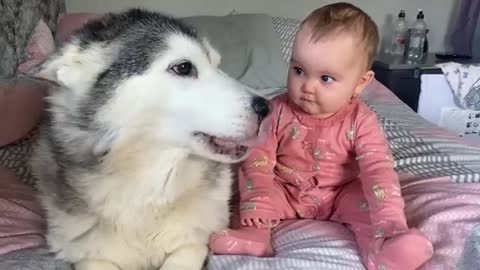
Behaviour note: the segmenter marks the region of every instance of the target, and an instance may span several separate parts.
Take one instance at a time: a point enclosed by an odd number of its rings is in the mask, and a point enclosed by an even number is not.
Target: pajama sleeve
[[[274,168],[276,164],[276,155],[278,142],[276,133],[279,117],[279,108],[273,102],[271,120],[271,124],[268,130],[266,139],[264,143],[253,148],[247,158],[242,164],[239,169],[239,182],[240,204],[240,216],[242,219],[257,218],[276,218],[275,209],[272,200],[272,193],[274,182]],[[258,204],[262,204],[261,208]]]
[[[404,210],[404,202],[401,193],[398,175],[394,168],[394,161],[387,140],[376,116],[373,112],[369,111],[358,116],[356,121],[355,140],[355,152],[360,171],[359,177],[361,182],[362,188],[368,204],[370,213],[370,217],[375,230],[375,237],[380,238],[392,236],[405,231],[408,229]]]

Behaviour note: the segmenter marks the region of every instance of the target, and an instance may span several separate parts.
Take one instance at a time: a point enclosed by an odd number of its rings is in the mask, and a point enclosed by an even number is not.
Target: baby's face
[[[311,33],[308,26],[304,26],[297,35],[294,44],[288,76],[288,90],[290,99],[305,112],[319,118],[326,118],[332,115],[350,102],[352,96],[359,95],[363,88],[362,83],[366,73],[365,64],[365,53],[362,52],[356,38],[347,34],[334,35],[322,38],[318,41],[311,40]]]

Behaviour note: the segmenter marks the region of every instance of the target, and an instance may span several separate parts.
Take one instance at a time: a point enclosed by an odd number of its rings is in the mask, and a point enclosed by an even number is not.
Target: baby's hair
[[[377,51],[379,40],[379,36],[378,27],[368,14],[367,14],[359,8],[349,3],[341,2],[324,6],[312,12],[302,23],[302,27],[305,25],[311,27],[312,33],[312,38],[315,42],[327,36],[332,36],[343,33],[346,33],[355,35],[363,46],[367,53],[366,58],[367,69],[371,68],[374,59]]]

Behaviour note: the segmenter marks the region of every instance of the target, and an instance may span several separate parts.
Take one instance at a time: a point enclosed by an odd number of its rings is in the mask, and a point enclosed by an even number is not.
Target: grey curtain
[[[57,18],[61,13],[65,12],[65,4],[64,0],[0,0],[0,79],[7,79],[14,76],[18,64],[23,61],[26,44],[37,22],[42,19],[49,25],[50,29],[55,29]]]
[[[477,18],[476,28],[473,35],[472,46],[472,54],[475,58],[476,57],[480,58],[480,15],[478,19]]]
[[[480,20],[480,0],[460,0],[459,5],[461,1],[460,11],[458,15],[454,29],[451,35],[451,44],[452,48],[455,53],[471,55],[475,53],[479,54],[480,50],[478,47],[480,39],[480,28],[479,24]]]

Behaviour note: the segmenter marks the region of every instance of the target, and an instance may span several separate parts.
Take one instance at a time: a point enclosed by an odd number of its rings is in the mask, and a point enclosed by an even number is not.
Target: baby
[[[239,177],[240,204],[239,211],[241,226],[213,235],[210,240],[210,249],[217,254],[230,254],[264,256],[273,255],[270,239],[271,229],[284,219],[308,219],[329,220],[346,225],[355,235],[364,264],[369,269],[396,269],[403,270],[416,269],[432,257],[433,249],[428,239],[417,230],[408,228],[398,177],[394,169],[394,162],[386,139],[375,114],[358,98],[362,91],[371,81],[375,74],[370,69],[377,49],[379,36],[377,26],[368,15],[355,6],[345,3],[338,3],[325,6],[313,12],[305,19],[295,39],[288,76],[288,93],[272,100],[272,128],[265,143],[255,148],[240,168]]]

